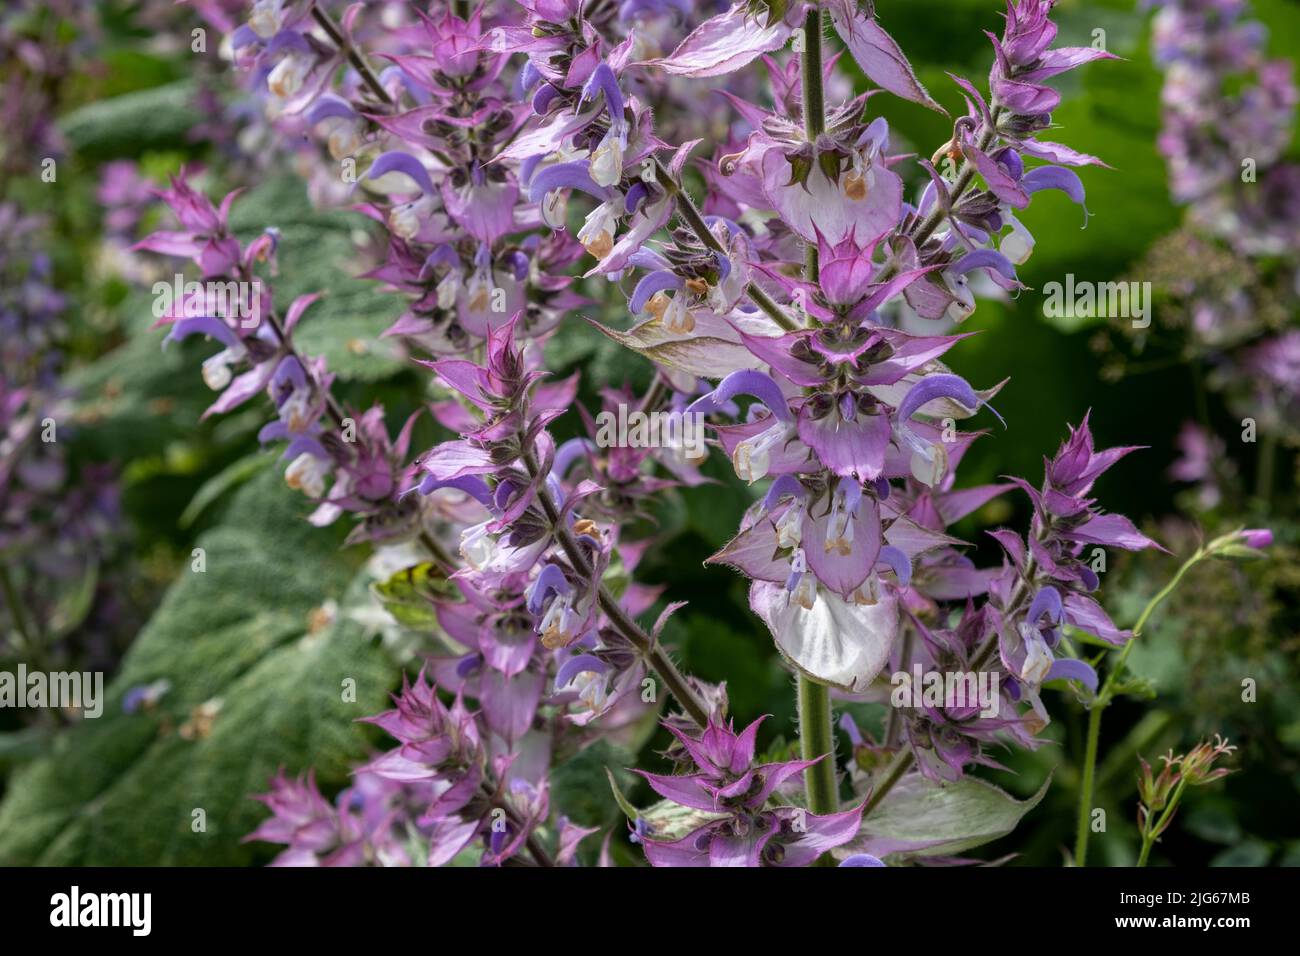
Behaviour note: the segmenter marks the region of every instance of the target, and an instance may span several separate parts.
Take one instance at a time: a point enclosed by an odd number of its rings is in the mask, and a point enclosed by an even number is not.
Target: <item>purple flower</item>
[[[1244,543],[1249,547],[1262,550],[1272,546],[1274,539],[1273,532],[1268,529],[1247,529],[1241,532],[1241,537]]]
[[[698,738],[669,726],[696,769],[694,773],[672,776],[639,772],[659,795],[679,805],[707,812],[713,818],[678,840],[667,842],[643,835],[640,840],[652,866],[808,866],[824,853],[855,837],[863,808],[818,816],[795,806],[767,806],[768,798],[783,784],[817,761],[793,761],[754,765],[755,740],[762,717],[738,733],[713,718]]]

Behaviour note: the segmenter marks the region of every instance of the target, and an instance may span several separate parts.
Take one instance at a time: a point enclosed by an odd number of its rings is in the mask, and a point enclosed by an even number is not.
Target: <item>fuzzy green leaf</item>
[[[265,859],[271,847],[239,843],[267,814],[249,795],[264,791],[269,777],[282,765],[292,774],[313,766],[323,789],[344,785],[350,766],[367,752],[365,729],[355,719],[380,710],[395,673],[387,658],[348,616],[349,607],[368,599],[367,584],[338,550],[338,535],[316,529],[302,519],[308,503],[284,488],[276,474],[266,473],[244,488],[231,504],[231,520],[199,538],[207,569],[197,573],[188,565],[124,660],[119,674],[105,687],[103,716],[84,720],[55,740],[50,753],[16,772],[0,809],[0,865],[239,865]],[[124,714],[121,703],[129,688],[166,678],[173,685],[154,710]],[[194,711],[205,703],[220,704],[204,734]],[[332,620],[320,610],[331,596],[340,605]],[[344,680],[355,680],[355,702],[345,701]],[[197,809],[204,812],[206,832],[193,832]]]

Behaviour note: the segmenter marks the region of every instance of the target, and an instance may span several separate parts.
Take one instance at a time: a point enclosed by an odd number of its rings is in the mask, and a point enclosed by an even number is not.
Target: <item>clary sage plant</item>
[[[1107,174],[1103,160],[1054,141],[1055,76],[1112,58],[1101,46],[1059,46],[1052,0],[1008,0],[1002,34],[990,34],[988,78],[952,75],[966,111],[945,118],[946,139],[920,148],[897,141],[879,107],[890,98],[943,114],[868,0],[714,2],[573,0],[432,4],[192,0],[223,41],[256,112],[255,133],[293,157],[317,200],[351,204],[385,230],[385,251],[361,278],[401,296],[405,311],[386,334],[408,347],[437,392],[427,411],[450,438],[412,448],[414,417],[394,434],[378,404],[354,409],[333,393],[330,367],[294,341],[317,297],[274,308],[278,232],[238,238],[228,224],[238,193],[210,199],[183,172],[162,195],[176,220],[138,248],[190,261],[192,278],[158,318],[168,342],[202,335],[214,344],[201,375],[216,395],[209,416],[258,407],[263,444],[283,450],[283,479],[315,502],[312,523],[350,522],[352,543],[416,545],[439,648],[372,721],[391,740],[336,801],[325,800],[311,777],[279,776],[262,797],[271,814],[250,838],[284,845],[278,864],[574,864],[586,839],[603,847],[583,858],[611,863],[610,842],[632,840],[652,866],[877,866],[914,857],[945,861],[966,810],[926,799],[934,791],[956,792],[1004,749],[1040,746],[1054,694],[1073,695],[1091,710],[1076,861],[1084,863],[1099,722],[1133,640],[1163,592],[1132,631],[1116,625],[1102,603],[1096,553],[1161,547],[1091,493],[1103,472],[1130,469],[1129,448],[1096,448],[1088,416],[1068,427],[1040,474],[973,486],[958,475],[967,449],[990,430],[1015,429],[995,410],[1001,382],[970,382],[960,374],[965,322],[982,296],[1016,294],[1036,239],[1021,219],[1039,191],[1056,189],[1083,208],[1087,177]],[[797,693],[798,752],[758,753],[760,721],[736,723],[724,687],[682,672],[661,633],[680,603],[636,577],[652,539],[631,532],[666,488],[692,493],[708,455],[725,455],[754,497],[732,539],[717,554],[685,557],[731,568],[747,580],[754,627],[767,630]],[[669,731],[668,772],[641,772],[658,802],[637,808],[616,785],[628,830],[598,833],[553,804],[550,771],[559,758],[658,718]],[[600,410],[575,409],[578,379],[549,376],[544,345],[564,323],[587,323],[655,366],[646,392],[605,391]],[[1002,558],[978,565],[951,526],[1003,494],[1028,496],[1030,525],[992,530]],[[1267,531],[1236,531],[1207,545],[1188,563],[1266,548]],[[867,700],[891,704],[883,728],[860,728],[844,706]],[[589,435],[557,442],[552,423],[575,412]],[[589,308],[594,292],[626,303],[621,323]],[[1159,836],[1153,782],[1142,834]],[[1029,808],[994,790],[1011,822]],[[1112,649],[1120,656],[1103,680],[1097,670]]]

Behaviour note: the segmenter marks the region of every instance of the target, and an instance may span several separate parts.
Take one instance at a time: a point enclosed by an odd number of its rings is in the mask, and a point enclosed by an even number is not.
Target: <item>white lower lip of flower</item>
[[[325,488],[325,479],[329,469],[329,463],[309,453],[303,453],[293,460],[285,472],[286,485],[293,489],[300,490],[309,497],[316,498],[323,496]]]
[[[783,656],[799,670],[824,683],[851,691],[862,691],[887,663],[898,632],[898,603],[887,590],[876,605],[864,606],[844,601],[834,593],[820,589],[812,608],[781,598],[784,588],[767,582],[755,582],[751,594],[751,603],[770,629]]]
[[[1054,661],[1052,654],[1041,637],[1031,626],[1021,623],[1021,633],[1026,645],[1026,657],[1022,670],[1022,677],[1029,685],[1037,687],[1045,679]]]
[[[212,356],[202,363],[202,376],[206,386],[215,391],[219,391],[229,385],[232,379],[232,372],[230,366],[235,359],[228,348]]]
[[[573,685],[577,690],[579,698],[590,710],[598,712],[602,710],[607,699],[607,693],[606,682],[603,675],[592,671],[585,671],[580,673],[574,678]]]
[[[608,255],[613,246],[613,237],[617,230],[619,219],[617,201],[611,200],[600,205],[589,214],[577,236],[580,243],[596,258],[601,259]]]
[[[359,149],[363,143],[363,138],[360,130],[357,125],[345,121],[333,129],[329,134],[327,140],[328,148],[332,158],[339,160],[349,157]]]
[[[489,534],[487,530],[487,523],[485,522],[466,529],[461,534],[459,549],[461,555],[472,568],[477,571],[483,570],[497,554],[497,543]]]
[[[966,320],[974,312],[974,303],[968,304],[955,300],[948,305],[945,313],[946,317],[955,323],[960,323]]]
[[[285,99],[290,98],[300,90],[304,79],[310,67],[310,63],[303,57],[294,52],[290,52],[278,62],[266,79],[268,90],[275,95]]]
[[[488,311],[493,287],[491,277],[485,272],[479,271],[472,277],[468,287],[468,300],[467,305],[470,311],[482,313]]]
[[[973,295],[970,290],[967,278],[963,275],[950,275],[944,272],[943,276],[944,282],[954,299],[947,307],[946,314],[950,320],[960,323],[970,316],[974,312],[976,305]]]
[[[824,552],[836,551],[842,556],[851,555],[854,532],[851,515],[844,506],[843,495],[836,493],[833,499],[831,513],[829,517],[824,545]]]
[[[612,186],[617,184],[622,178],[624,148],[621,133],[616,131],[616,127],[612,126],[592,154],[589,166],[592,180],[601,186]]]
[[[711,285],[706,296],[706,301],[708,305],[714,312],[721,313],[728,311],[727,304],[727,294],[722,285]]]
[[[664,291],[660,291],[653,294],[647,302],[644,308],[645,313],[649,314],[657,319],[662,320],[671,302],[671,298]]]
[[[413,238],[420,232],[420,215],[423,210],[422,199],[394,206],[388,217],[388,224],[393,233],[401,238],[409,240]]]
[[[744,440],[737,445],[732,454],[733,466],[739,478],[751,484],[765,476],[770,466],[770,453],[772,448],[785,439],[787,432],[786,426],[780,422],[753,437]]]
[[[863,606],[872,606],[877,604],[880,599],[879,578],[874,572],[850,595],[852,603]]]
[[[673,296],[665,312],[662,320],[666,330],[676,334],[684,334],[693,331],[695,324],[694,318],[687,307],[684,293],[680,292]]]
[[[1000,240],[999,251],[1007,260],[1016,265],[1024,264],[1030,257],[1035,245],[1034,237],[1015,217],[1008,214],[1006,218],[1012,228],[1012,232]]]
[[[815,576],[809,573],[805,572],[789,595],[789,601],[798,605],[807,610],[811,610],[814,606],[817,596],[817,584]]]
[[[782,548],[795,548],[800,545],[803,519],[803,507],[802,502],[797,502],[776,522],[776,534],[778,546]]]
[[[567,194],[558,190],[547,193],[543,198],[541,205],[542,220],[552,229],[560,230],[565,228],[567,207]]]
[[[565,647],[576,638],[576,616],[572,610],[572,595],[564,595],[554,599],[551,603],[538,626],[538,631],[541,635],[543,645],[549,648]]]
[[[455,304],[457,296],[462,286],[462,278],[459,271],[452,271],[437,284],[436,289],[438,307],[442,309],[451,309]]]
[[[310,392],[305,389],[298,389],[293,392],[280,408],[280,417],[285,423],[291,432],[301,433],[310,425],[311,418],[309,411]]]
[[[279,32],[281,24],[281,0],[257,0],[250,13],[248,24],[255,34],[263,39],[269,39]]]
[[[614,244],[613,236],[609,231],[588,231],[586,236],[580,236],[580,241],[588,253],[597,259],[602,259],[611,252]]]
[[[929,449],[930,457],[914,451],[910,459],[910,467],[912,475],[920,482],[928,487],[935,487],[942,481],[948,470],[948,455],[942,445],[931,445]]]
[[[855,168],[843,178],[842,185],[845,196],[852,201],[860,201],[866,198],[874,185],[874,173],[869,165],[863,166],[855,163]]]

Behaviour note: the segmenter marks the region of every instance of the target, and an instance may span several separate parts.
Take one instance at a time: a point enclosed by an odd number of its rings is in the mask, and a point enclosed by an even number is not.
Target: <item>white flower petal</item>
[[[849,691],[862,692],[886,664],[898,632],[897,600],[886,590],[874,606],[850,603],[820,587],[814,605],[810,610],[788,599],[784,586],[756,580],[751,586],[750,605],[764,620],[775,638],[778,650],[796,668],[813,679]]]

